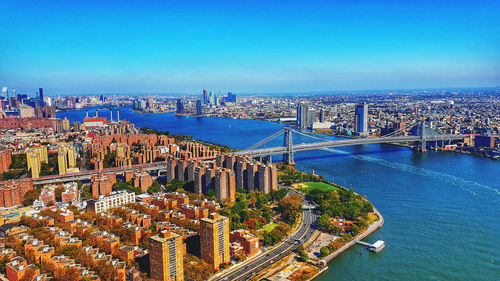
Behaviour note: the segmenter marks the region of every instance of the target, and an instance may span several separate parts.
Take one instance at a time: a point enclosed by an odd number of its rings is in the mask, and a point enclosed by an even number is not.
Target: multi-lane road
[[[233,270],[229,269],[229,272],[221,275],[214,279],[219,281],[240,280],[247,280],[254,276],[261,271],[276,263],[297,249],[298,246],[304,244],[313,234],[316,228],[316,222],[317,216],[314,210],[308,209],[303,210],[303,218],[297,230],[283,242],[274,248],[262,254],[255,258],[244,263]],[[304,203],[310,204],[310,202],[305,201]]]

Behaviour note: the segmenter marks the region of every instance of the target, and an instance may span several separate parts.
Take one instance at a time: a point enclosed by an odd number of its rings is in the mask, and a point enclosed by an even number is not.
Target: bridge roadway
[[[140,169],[142,168],[148,171],[163,170],[167,168],[167,161],[160,161],[162,162],[147,163],[132,165],[132,166],[108,168],[100,170],[91,170],[83,171],[75,173],[70,173],[62,175],[56,175],[44,176],[37,178],[33,178],[33,182],[35,185],[40,184],[50,184],[81,180],[91,180],[92,176],[100,173],[114,172],[119,174],[127,171]],[[215,158],[213,157],[202,157],[196,159],[203,160],[207,160]]]
[[[319,142],[295,144],[291,147],[293,152],[312,150],[324,148],[357,145],[380,143],[392,143],[415,142],[421,141],[421,136],[395,136],[393,137],[377,137],[361,138],[342,140],[323,141]],[[237,152],[235,154],[247,154],[253,157],[261,157],[275,155],[285,154],[288,152],[287,147],[282,146],[276,147],[245,150]],[[427,142],[457,140],[464,139],[465,135],[446,134],[448,135],[426,135],[424,140]]]
[[[317,216],[313,210],[309,209],[303,211],[303,219],[297,230],[283,242],[269,251],[264,253],[257,257],[246,262],[234,269],[228,268],[229,272],[221,275],[212,280],[223,281],[236,280],[240,281],[247,280],[254,276],[258,273],[284,258],[297,249],[298,245],[303,245],[313,234],[316,229],[316,222]]]

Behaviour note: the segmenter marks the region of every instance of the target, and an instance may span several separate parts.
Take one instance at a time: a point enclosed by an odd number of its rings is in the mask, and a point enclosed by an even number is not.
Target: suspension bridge
[[[420,151],[426,151],[427,142],[449,142],[458,140],[462,140],[468,135],[452,134],[438,134],[427,125],[425,121],[421,121],[417,124],[412,124],[410,129],[410,124],[389,134],[379,137],[374,137],[334,140],[329,140],[315,136],[310,134],[295,130],[289,127],[285,127],[281,130],[245,149],[236,153],[241,155],[245,154],[256,158],[265,157],[269,157],[273,155],[283,155],[283,160],[287,163],[294,163],[294,154],[295,152],[328,148],[346,146],[382,143],[418,143],[418,147]],[[293,143],[293,133],[320,140],[319,142],[304,143],[296,144]],[[262,146],[283,134],[283,145],[275,147],[262,147]],[[405,135],[406,131],[415,131],[415,135]]]

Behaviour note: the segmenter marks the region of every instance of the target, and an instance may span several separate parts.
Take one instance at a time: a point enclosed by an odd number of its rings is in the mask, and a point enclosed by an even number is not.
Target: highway
[[[161,162],[146,163],[133,165],[129,166],[108,168],[100,170],[87,170],[73,173],[69,173],[62,175],[54,175],[44,176],[37,178],[33,178],[33,182],[35,185],[60,183],[72,181],[83,180],[89,180],[93,177],[91,176],[101,173],[113,172],[118,174],[123,173],[126,171],[144,169],[150,172],[150,171],[167,170],[167,161],[159,161]],[[216,157],[199,157],[198,160],[210,160]]]
[[[297,230],[283,242],[271,250],[262,254],[256,258],[243,263],[242,265],[235,269],[231,270],[228,272],[212,280],[228,281],[231,280],[247,280],[254,276],[261,271],[279,261],[294,251],[295,251],[298,246],[304,244],[313,234],[316,228],[316,222],[317,216],[314,210],[303,210],[303,218]],[[310,202],[304,202],[308,204]]]

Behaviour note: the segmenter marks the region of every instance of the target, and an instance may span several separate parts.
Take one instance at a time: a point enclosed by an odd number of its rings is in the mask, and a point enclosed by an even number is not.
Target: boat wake
[[[349,157],[360,160],[374,163],[395,169],[396,169],[410,173],[429,177],[448,183],[455,185],[461,189],[470,193],[473,195],[482,198],[489,197],[491,196],[483,196],[477,193],[487,190],[492,192],[500,198],[500,191],[496,188],[473,181],[465,180],[465,179],[448,174],[431,170],[410,165],[397,162],[389,161],[371,156],[365,155],[350,155]],[[324,148],[323,150],[335,153],[343,154],[347,155],[352,153],[332,148]]]

